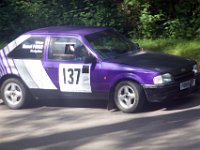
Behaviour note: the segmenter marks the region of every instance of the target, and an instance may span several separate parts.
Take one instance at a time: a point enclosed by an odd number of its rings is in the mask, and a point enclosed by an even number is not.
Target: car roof
[[[96,32],[102,31],[110,28],[106,27],[85,27],[69,26],[53,26],[51,27],[47,27],[33,30],[26,33],[24,34],[37,35],[80,35],[82,36]]]

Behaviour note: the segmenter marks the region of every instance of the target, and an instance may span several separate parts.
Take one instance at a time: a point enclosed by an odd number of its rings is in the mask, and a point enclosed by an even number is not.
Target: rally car
[[[5,47],[0,50],[0,78],[1,96],[5,104],[12,109],[19,109],[28,105],[32,97],[37,98],[43,97],[47,98],[58,97],[71,98],[73,97],[85,99],[87,98],[108,100],[108,103],[114,103],[118,108],[124,112],[135,112],[141,109],[145,104],[145,102],[158,102],[170,99],[175,96],[188,94],[198,89],[199,81],[199,72],[197,64],[195,61],[175,56],[165,54],[146,51],[141,51],[138,44],[133,43],[113,29],[105,27],[69,27],[61,26],[59,27],[50,27],[38,29],[28,32],[20,36]]]

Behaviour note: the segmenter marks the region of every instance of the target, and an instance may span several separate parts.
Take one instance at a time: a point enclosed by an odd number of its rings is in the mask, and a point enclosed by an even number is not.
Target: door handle
[[[49,69],[53,69],[55,67],[53,66],[48,66],[45,68]]]

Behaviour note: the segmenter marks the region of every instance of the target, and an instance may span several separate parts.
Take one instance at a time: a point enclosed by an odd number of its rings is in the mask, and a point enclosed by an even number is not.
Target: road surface
[[[126,114],[119,111],[112,112],[106,110],[106,103],[101,101],[86,101],[73,100],[73,102],[67,101],[64,104],[60,105],[57,100],[45,100],[37,101],[35,105],[31,108],[19,110],[11,110],[1,103],[0,108],[0,150],[56,150],[54,149],[61,150],[103,150],[122,150],[126,149],[131,150],[160,150],[179,149],[184,150],[199,149],[200,145],[200,94],[196,92],[196,94],[173,101],[160,104],[151,104],[142,112],[134,114]]]

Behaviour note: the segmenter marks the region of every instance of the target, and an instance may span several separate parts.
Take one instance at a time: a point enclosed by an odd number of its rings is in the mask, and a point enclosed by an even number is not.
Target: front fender
[[[119,82],[123,80],[131,80],[136,82],[140,84],[143,84],[144,82],[141,77],[135,74],[131,73],[120,73],[122,74],[117,74],[119,75],[115,76],[111,83],[109,88],[112,89],[112,87],[116,87],[114,86]]]

